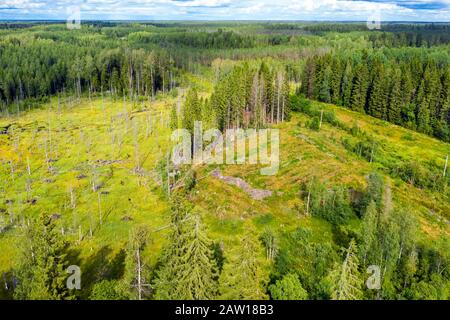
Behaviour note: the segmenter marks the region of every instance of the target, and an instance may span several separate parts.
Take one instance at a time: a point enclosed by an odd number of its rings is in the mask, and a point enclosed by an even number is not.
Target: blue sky
[[[381,21],[450,21],[450,0],[0,0],[0,19],[49,19],[66,20],[75,7],[80,8],[81,18],[87,20],[95,19],[128,20],[134,19],[141,20],[360,20],[365,21],[375,14],[379,13]]]

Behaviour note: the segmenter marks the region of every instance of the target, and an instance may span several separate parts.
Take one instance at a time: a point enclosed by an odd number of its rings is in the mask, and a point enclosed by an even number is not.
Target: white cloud
[[[79,5],[82,11],[82,15],[87,19],[153,19],[157,20],[170,19],[231,19],[292,20],[364,20],[375,11],[379,10],[385,20],[407,20],[450,21],[450,0],[0,0],[0,18],[10,18],[13,13],[15,18],[48,18],[59,19],[63,18],[68,6]],[[433,9],[436,4],[440,4],[447,8]],[[421,5],[421,11],[414,6]],[[429,4],[430,9],[426,9]]]
[[[45,4],[43,1],[25,0],[2,0],[0,3],[0,8],[5,8],[24,9],[28,9],[39,8],[45,6]]]

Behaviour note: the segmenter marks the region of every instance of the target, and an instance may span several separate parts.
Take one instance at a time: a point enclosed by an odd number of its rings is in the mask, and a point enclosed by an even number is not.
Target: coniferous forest
[[[380,30],[369,30],[364,23],[312,22],[137,22],[83,21],[80,29],[69,30],[63,22],[0,22],[0,299],[10,300],[350,300],[450,300],[450,167],[450,23],[384,23]],[[204,132],[213,132],[204,143],[213,149],[227,140],[226,130],[279,130],[279,167],[274,175],[259,174],[265,164],[241,162],[232,149],[231,163],[218,162],[178,164],[170,160],[176,143],[172,135],[178,128],[195,135],[187,144],[190,152],[200,120]],[[274,142],[266,142],[273,152]],[[224,134],[223,140],[211,140]]]

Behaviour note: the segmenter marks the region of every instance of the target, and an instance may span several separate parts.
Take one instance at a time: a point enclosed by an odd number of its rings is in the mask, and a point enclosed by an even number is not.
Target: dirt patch
[[[266,198],[272,196],[273,192],[269,190],[257,189],[252,188],[247,182],[240,178],[233,177],[227,176],[223,176],[220,171],[221,170],[216,169],[210,174],[213,176],[227,183],[227,184],[234,185],[240,188],[246,192],[252,199],[257,200],[262,200]]]

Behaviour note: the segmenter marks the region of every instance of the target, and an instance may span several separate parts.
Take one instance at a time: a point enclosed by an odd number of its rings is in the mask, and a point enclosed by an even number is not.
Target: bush
[[[320,217],[335,225],[346,224],[353,214],[352,208],[350,204],[348,190],[341,186],[336,186],[331,189],[328,189],[316,179],[313,179],[306,187],[304,194],[305,198],[304,201],[308,202],[308,195],[309,197],[309,206],[311,214],[314,216]]]
[[[399,177],[404,181],[413,185],[419,188],[426,188],[431,190],[440,191],[444,190],[448,183],[447,178],[443,176],[441,172],[434,168],[426,169],[421,164],[416,161],[409,161],[407,162],[403,162],[396,166],[391,167],[391,173]]]
[[[311,101],[303,97],[296,95],[292,95],[291,94],[290,99],[291,110],[304,113],[309,114],[311,107]]]
[[[90,296],[90,300],[124,300],[125,298],[119,291],[118,289],[120,285],[119,284],[117,280],[104,280],[94,285]]]
[[[276,281],[276,283],[269,286],[269,290],[271,297],[275,300],[306,300],[308,297],[307,291],[303,288],[297,275],[291,273],[286,275],[280,280]]]
[[[319,117],[314,117],[311,121],[307,123],[307,127],[312,130],[319,131],[320,129],[320,121]]]
[[[344,138],[342,141],[343,146],[348,150],[354,153],[368,161],[372,162],[376,161],[376,157],[378,152],[380,148],[379,143],[371,137],[363,137],[365,138],[358,140],[354,145],[349,138]]]
[[[383,176],[376,172],[373,172],[368,175],[367,180],[368,185],[362,197],[355,203],[355,207],[359,217],[363,216],[370,202],[374,201],[378,209],[381,210],[383,193],[384,188],[385,184]]]

